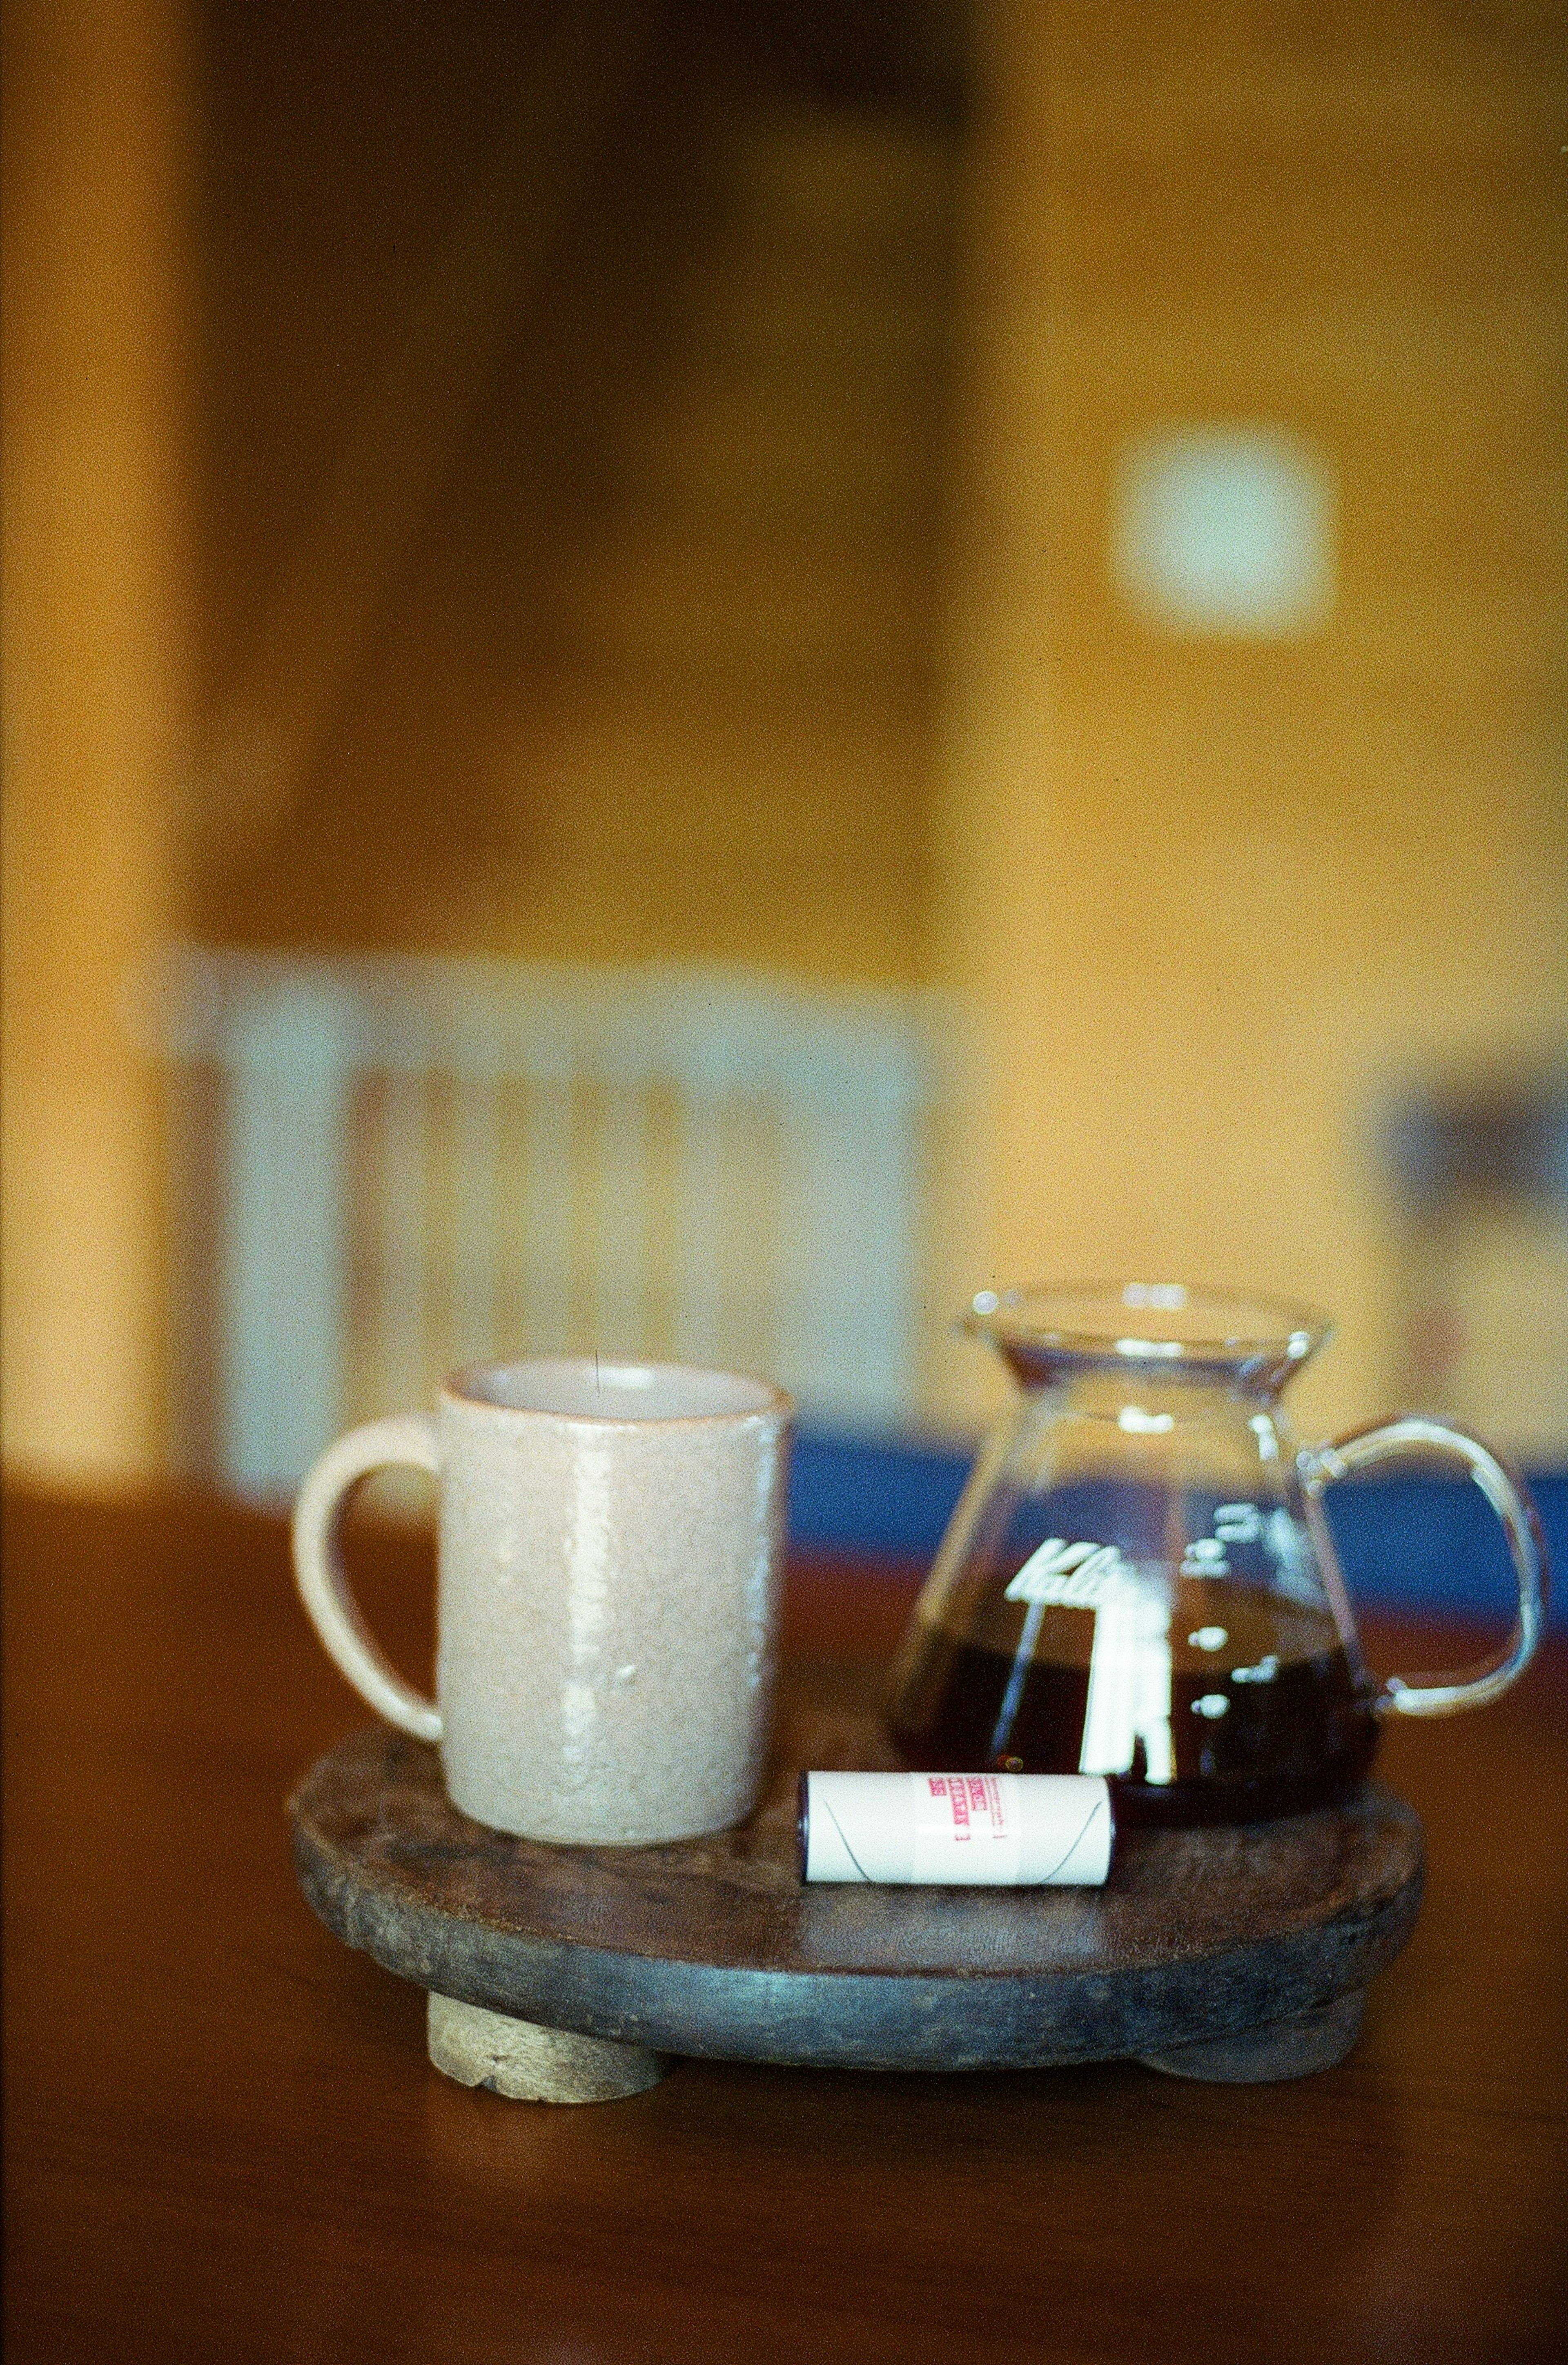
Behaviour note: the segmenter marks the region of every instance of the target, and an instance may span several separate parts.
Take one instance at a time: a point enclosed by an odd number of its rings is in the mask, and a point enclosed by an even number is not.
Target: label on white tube
[[[812,1772],[802,1777],[801,1811],[803,1878],[808,1882],[1016,1886],[1104,1883],[1114,1841],[1109,1786],[1102,1777]]]

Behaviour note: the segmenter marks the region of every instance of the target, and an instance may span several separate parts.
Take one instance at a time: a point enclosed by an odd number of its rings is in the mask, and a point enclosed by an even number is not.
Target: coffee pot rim
[[[1193,1367],[1273,1365],[1283,1377],[1305,1362],[1332,1335],[1332,1317],[1305,1302],[1260,1292],[1167,1282],[1104,1280],[1038,1283],[978,1293],[959,1322],[962,1329],[1007,1353],[1090,1360],[1105,1365],[1157,1365],[1172,1373]]]

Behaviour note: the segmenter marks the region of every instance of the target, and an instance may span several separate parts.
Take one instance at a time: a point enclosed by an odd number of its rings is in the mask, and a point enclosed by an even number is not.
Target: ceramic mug
[[[459,1373],[442,1386],[436,1418],[417,1412],[375,1421],[347,1434],[320,1456],[300,1488],[293,1528],[300,1594],[326,1650],[369,1704],[397,1727],[440,1746],[450,1797],[462,1810],[499,1831],[556,1843],[636,1844],[672,1841],[734,1824],[755,1805],[763,1770],[771,1707],[791,1401],[778,1388],[753,1379],[694,1367],[602,1362],[594,1359],[531,1361]],[[425,1468],[439,1480],[437,1700],[424,1699],[397,1675],[368,1635],[349,1592],[336,1535],[346,1496],[373,1470],[400,1463]]]

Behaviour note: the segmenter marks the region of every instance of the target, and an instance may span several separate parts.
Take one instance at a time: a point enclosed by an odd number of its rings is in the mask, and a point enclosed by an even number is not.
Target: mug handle
[[[299,1594],[322,1643],[343,1675],[372,1708],[398,1728],[424,1742],[440,1743],[443,1723],[438,1707],[409,1686],[386,1660],[365,1626],[348,1586],[339,1534],[343,1506],[353,1486],[373,1472],[390,1465],[412,1465],[440,1477],[437,1424],[430,1414],[411,1413],[381,1418],[348,1432],[320,1455],[300,1486],[293,1519],[294,1562]]]
[[[1479,1441],[1441,1420],[1423,1416],[1408,1416],[1353,1432],[1333,1443],[1305,1448],[1296,1460],[1307,1497],[1316,1504],[1327,1484],[1391,1456],[1421,1447],[1451,1453],[1463,1462],[1503,1525],[1518,1588],[1518,1614],[1507,1650],[1497,1662],[1467,1677],[1429,1678],[1413,1683],[1397,1676],[1388,1677],[1376,1704],[1379,1710],[1422,1716],[1440,1715],[1491,1702],[1519,1676],[1535,1653],[1542,1627],[1548,1587],[1547,1555],[1538,1515],[1522,1484]]]

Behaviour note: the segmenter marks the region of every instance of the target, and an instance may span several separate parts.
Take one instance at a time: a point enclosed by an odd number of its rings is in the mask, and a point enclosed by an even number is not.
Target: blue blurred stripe
[[[1353,1481],[1331,1489],[1327,1498],[1331,1526],[1349,1583],[1356,1598],[1380,1608],[1506,1619],[1514,1590],[1501,1530],[1476,1486],[1463,1481],[1400,1477]],[[927,1559],[934,1552],[960,1490],[969,1463],[966,1454],[915,1442],[874,1442],[808,1429],[796,1438],[789,1508],[791,1540],[804,1549]],[[1529,1482],[1559,1578],[1551,1623],[1568,1630],[1568,1473],[1533,1474]]]

